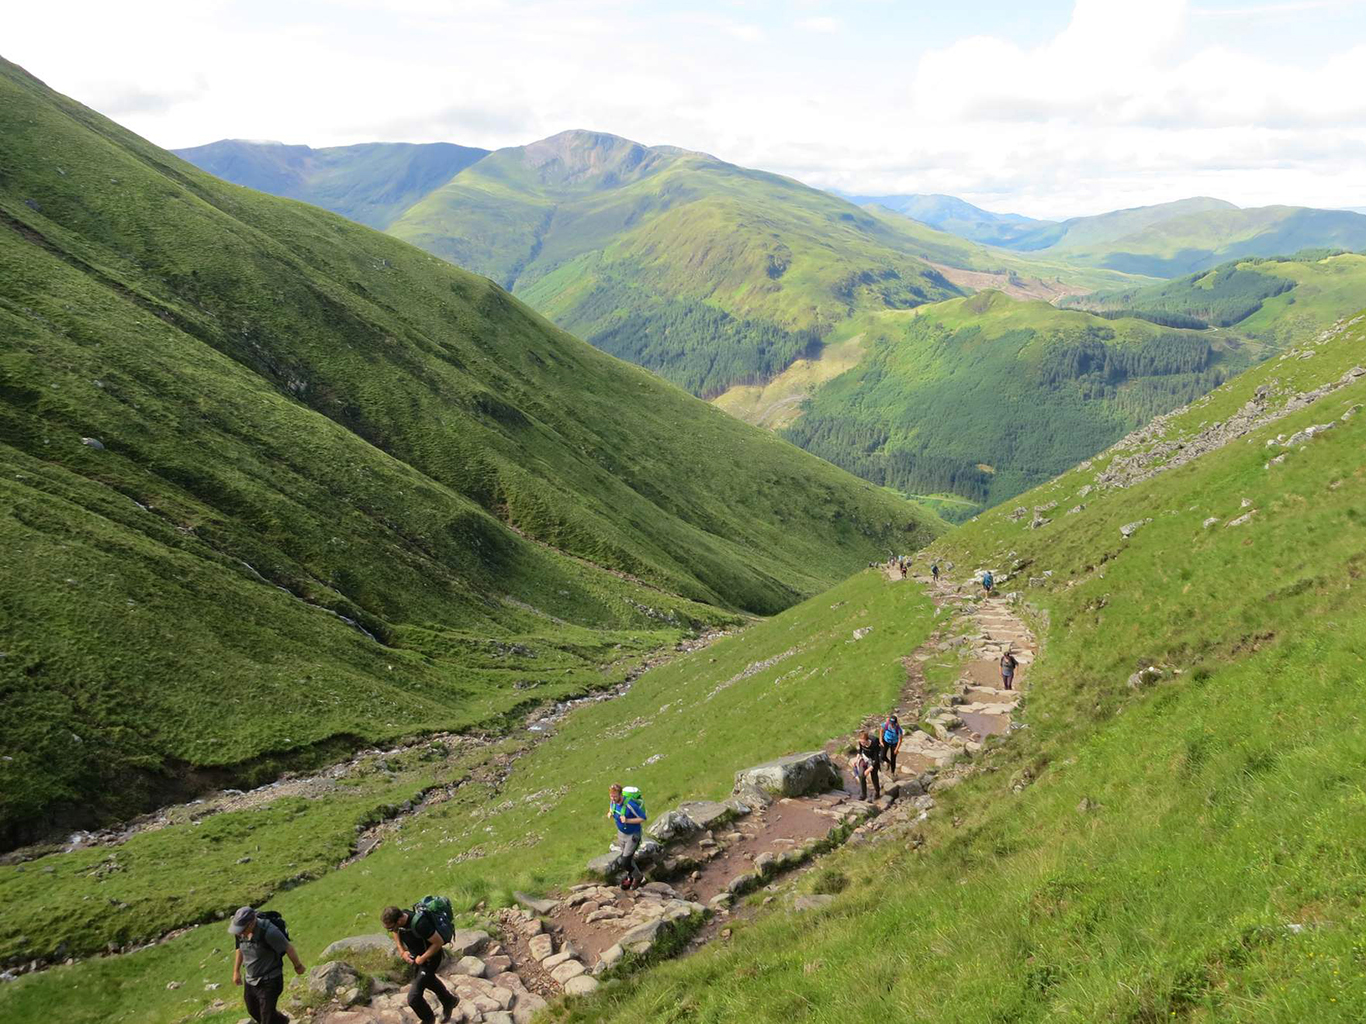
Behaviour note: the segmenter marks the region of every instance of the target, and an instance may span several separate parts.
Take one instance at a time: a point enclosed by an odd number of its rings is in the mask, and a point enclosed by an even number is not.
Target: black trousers
[[[880,797],[880,784],[879,769],[876,763],[859,777],[860,785],[861,800],[867,800],[867,785],[870,777],[873,784],[875,799]]]
[[[256,984],[246,983],[243,986],[245,1006],[250,1017],[259,1024],[288,1024],[289,1018],[277,1010],[277,1002],[283,991],[284,982],[283,975]]]
[[[436,994],[443,1007],[452,1006],[456,1001],[455,997],[448,991],[437,976],[437,971],[442,961],[442,954],[438,955],[416,967],[416,973],[408,997],[408,1005],[420,1020],[429,1023],[435,1021],[435,1015],[425,998],[425,992],[429,990]]]
[[[894,777],[896,772],[896,762],[897,752],[895,746],[891,747],[885,747],[882,754],[882,758],[888,766],[890,772]]]

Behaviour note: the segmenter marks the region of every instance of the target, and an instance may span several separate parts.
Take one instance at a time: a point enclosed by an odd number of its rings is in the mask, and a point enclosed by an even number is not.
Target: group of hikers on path
[[[905,734],[893,709],[878,727],[860,730],[857,739],[856,750],[849,764],[851,772],[860,785],[860,799],[867,800],[868,787],[871,782],[875,800],[881,797],[880,769],[885,764],[894,778],[896,771],[896,762]]]
[[[288,1024],[289,1018],[277,1008],[284,986],[284,960],[289,958],[296,974],[302,975],[306,969],[290,940],[286,923],[279,913],[243,906],[235,912],[227,929],[237,943],[233,963],[233,984],[243,986],[245,1008],[255,1024]],[[437,1019],[424,994],[431,991],[443,1007],[442,1021],[450,1021],[459,1001],[436,976],[443,960],[444,947],[454,934],[452,905],[445,897],[427,896],[410,910],[388,905],[380,914],[381,922],[394,941],[399,956],[416,969],[406,1002],[420,1020],[427,1024]]]
[[[288,1024],[289,1018],[276,1008],[284,987],[284,960],[290,960],[297,975],[306,970],[289,938],[286,922],[278,913],[243,906],[235,912],[227,929],[237,943],[233,963],[233,984],[243,986],[245,1007],[255,1024]],[[445,945],[453,935],[453,909],[448,899],[428,895],[409,911],[392,905],[384,908],[380,916],[384,929],[393,939],[399,956],[416,969],[407,1002],[420,1021],[429,1024],[437,1019],[425,996],[429,991],[436,996],[443,1010],[442,1021],[450,1021],[459,1001],[443,984],[437,974],[443,959]],[[885,766],[894,778],[905,733],[894,708],[879,725],[861,730],[848,766],[860,787],[860,799],[867,801],[870,783],[874,799],[881,799],[881,770]],[[645,875],[636,861],[647,817],[640,789],[615,783],[610,786],[608,816],[619,833],[619,854],[610,871],[622,873],[621,888],[627,891],[641,887]],[[999,662],[1003,689],[1011,690],[1018,661],[1008,646]],[[989,597],[994,582],[990,571],[982,577],[983,589]],[[905,576],[908,561],[903,558],[893,562]],[[931,567],[931,576],[937,581],[941,570],[936,562]]]

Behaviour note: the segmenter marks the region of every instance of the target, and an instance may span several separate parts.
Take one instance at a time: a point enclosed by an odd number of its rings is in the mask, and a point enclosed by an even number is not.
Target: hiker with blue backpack
[[[639,791],[631,786],[628,793],[618,784],[612,784],[609,788],[609,809],[608,816],[618,828],[621,851],[615,866],[617,870],[625,869],[626,873],[620,888],[627,890],[638,888],[644,877],[634,858],[642,840],[642,828],[646,815]]]
[[[247,1013],[258,1024],[288,1024],[289,1018],[276,1008],[283,990],[283,961],[286,956],[290,959],[297,974],[303,975],[305,968],[289,939],[286,922],[278,913],[271,911],[257,911],[248,905],[235,911],[227,930],[234,937],[236,948],[233,961],[232,984],[242,986]]]
[[[443,1009],[442,1022],[449,1022],[458,1003],[457,997],[448,991],[437,975],[443,956],[443,946],[453,935],[453,911],[449,900],[443,897],[429,896],[418,902],[410,912],[390,905],[381,912],[382,925],[391,935],[402,959],[414,965],[416,971],[407,1000],[409,1006],[421,1021],[430,1024],[437,1018],[424,996],[428,989],[438,997]]]
[[[990,598],[994,584],[994,579],[993,574],[989,571],[985,571],[982,577],[982,584],[984,592],[984,596]]]
[[[882,749],[882,755],[894,779],[896,771],[896,760],[904,735],[903,730],[894,711],[888,714],[881,727]]]

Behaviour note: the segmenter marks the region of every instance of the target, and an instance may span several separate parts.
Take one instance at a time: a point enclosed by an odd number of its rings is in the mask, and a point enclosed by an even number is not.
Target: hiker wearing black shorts
[[[856,761],[861,757],[866,759],[866,763],[862,763],[862,769],[855,772],[860,784],[860,799],[867,800],[867,782],[872,781],[875,799],[880,798],[880,780],[879,767],[882,756],[882,747],[878,738],[864,730],[859,733]]]
[[[390,905],[381,912],[382,925],[392,936],[399,953],[405,961],[414,965],[416,971],[407,1000],[409,1006],[421,1021],[430,1024],[436,1020],[435,1015],[424,996],[429,989],[436,995],[443,1008],[442,1022],[449,1022],[458,1002],[457,997],[450,993],[436,975],[443,958],[444,939],[432,911],[411,912]]]
[[[297,974],[303,974],[305,969],[283,926],[283,919],[276,915],[258,914],[254,907],[244,906],[235,911],[228,928],[228,933],[234,936],[236,947],[233,964],[232,984],[243,986],[244,1001],[248,1014],[258,1024],[288,1024],[289,1018],[276,1008],[283,990],[283,961],[286,956],[290,959]]]
[[[990,597],[994,584],[994,577],[990,571],[983,573],[982,584],[984,592],[984,596]]]
[[[1013,678],[1018,662],[1008,647],[1000,659],[1000,670],[1003,689],[1008,690],[1013,690]]]

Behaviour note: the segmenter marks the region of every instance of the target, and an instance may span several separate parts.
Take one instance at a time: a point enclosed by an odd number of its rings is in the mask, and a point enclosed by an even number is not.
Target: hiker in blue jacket
[[[636,864],[635,856],[641,842],[643,824],[646,819],[645,811],[637,800],[623,801],[622,787],[617,783],[609,787],[609,808],[608,817],[613,820],[620,834],[621,853],[616,866],[626,868],[627,874],[620,887],[627,890],[639,887],[644,875]]]
[[[985,597],[990,597],[994,584],[994,578],[991,572],[987,570],[982,577],[982,583]]]

